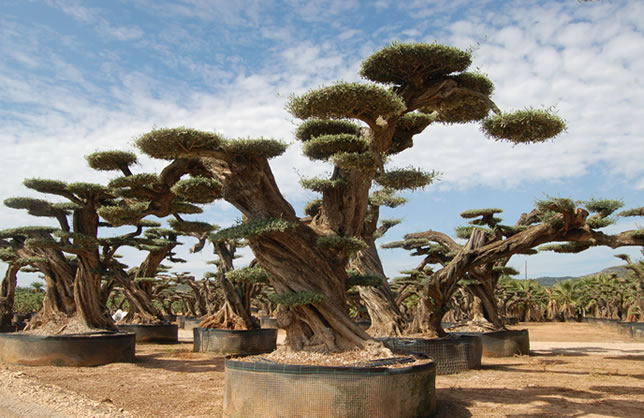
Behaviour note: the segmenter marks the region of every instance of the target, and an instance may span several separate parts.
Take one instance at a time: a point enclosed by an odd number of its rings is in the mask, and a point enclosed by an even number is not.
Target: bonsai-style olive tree
[[[221,238],[246,238],[258,262],[266,271],[281,307],[277,322],[287,330],[287,346],[292,349],[344,350],[371,345],[372,338],[349,318],[346,300],[349,261],[360,251],[366,249],[373,230],[367,226],[379,216],[370,209],[370,194],[395,190],[417,189],[431,183],[436,175],[413,168],[391,169],[386,165],[388,157],[413,146],[413,138],[433,123],[462,123],[479,121],[488,136],[517,143],[539,142],[554,137],[565,128],[560,118],[542,110],[524,110],[513,113],[502,113],[491,100],[493,84],[485,75],[466,71],[471,63],[471,52],[436,44],[403,44],[395,43],[370,56],[362,65],[361,74],[367,81],[363,83],[339,83],[290,98],[287,109],[296,117],[305,120],[296,131],[296,138],[303,142],[303,151],[310,159],[330,162],[334,168],[328,178],[303,179],[302,185],[321,194],[320,202],[308,217],[301,218],[283,197],[274,179],[268,160],[282,153],[286,146],[272,139],[227,139],[218,134],[183,128],[154,130],[137,139],[137,147],[152,157],[171,160],[198,159],[208,172],[208,177],[221,182],[221,196],[243,213],[243,224],[218,232]]]
[[[27,210],[30,215],[55,218],[59,225],[59,229],[37,230],[38,236],[29,236],[24,243],[25,247],[45,258],[47,262],[38,262],[34,265],[44,274],[47,284],[47,294],[42,309],[29,323],[27,330],[40,329],[43,333],[81,332],[96,329],[114,330],[115,326],[105,304],[112,285],[110,280],[124,267],[114,256],[119,247],[130,244],[150,223],[140,219],[149,214],[164,216],[171,214],[175,216],[175,229],[182,231],[209,230],[206,224],[182,221],[180,213],[194,213],[201,210],[187,199],[172,192],[170,186],[179,187],[191,179],[179,180],[183,174],[197,175],[204,170],[199,161],[179,159],[168,166],[159,174],[132,174],[129,167],[137,161],[133,153],[114,151],[91,154],[87,158],[90,167],[99,170],[120,170],[123,176],[111,181],[108,186],[88,183],[67,183],[62,181],[42,179],[27,179],[24,186],[41,193],[53,195],[67,199],[67,203],[52,203],[45,200],[23,197],[5,199],[5,205],[14,208]],[[120,226],[135,225],[135,231],[113,237],[99,237],[99,228]],[[106,287],[101,286],[105,280]]]
[[[467,244],[461,245],[446,234],[432,230],[406,235],[404,241],[387,244],[389,248],[399,247],[414,251],[413,255],[424,256],[423,260],[415,270],[411,271],[407,286],[419,299],[409,332],[441,336],[447,335],[440,324],[448,309],[448,304],[458,288],[459,281],[465,279],[467,287],[482,300],[483,315],[498,329],[505,328],[499,316],[494,293],[500,277],[508,272],[506,265],[512,255],[536,253],[536,249],[543,251],[550,250],[562,253],[577,253],[595,246],[607,246],[611,248],[626,246],[640,246],[644,244],[644,233],[640,230],[629,230],[611,236],[598,230],[614,223],[611,215],[622,206],[622,202],[611,200],[592,200],[580,203],[579,207],[570,199],[555,198],[537,202],[537,207],[529,214],[523,214],[515,226],[503,226],[500,219],[494,216],[501,209],[490,209],[466,211],[461,215],[465,218],[473,218],[470,226],[457,229],[457,236],[468,239]],[[440,265],[439,269],[434,269],[431,265]],[[549,242],[554,244],[538,247]],[[627,216],[631,211],[622,213]]]

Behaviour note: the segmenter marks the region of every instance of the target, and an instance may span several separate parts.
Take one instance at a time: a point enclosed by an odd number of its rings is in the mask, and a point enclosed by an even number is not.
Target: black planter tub
[[[123,332],[131,332],[135,334],[137,343],[151,342],[160,343],[174,343],[178,342],[178,326],[175,324],[124,324],[118,325],[118,329]]]
[[[79,367],[100,365],[117,362],[133,362],[135,358],[135,342],[136,338],[133,333],[123,333],[99,332],[95,333],[43,336],[8,333],[0,334],[0,361],[8,363],[27,365],[46,365]]]
[[[224,417],[374,417],[431,417],[436,409],[435,388],[436,366],[434,362],[398,368],[390,368],[376,365],[365,367],[333,367],[288,365],[266,362],[246,362],[228,358],[225,362]]]
[[[239,355],[245,355],[267,353],[276,350],[277,332],[277,328],[266,328],[251,330],[232,330],[201,328],[193,328],[194,344],[194,352],[214,352],[222,354]]]
[[[482,355],[485,357],[511,357],[515,355],[530,355],[530,349],[529,334],[528,330],[504,330],[500,331],[496,331],[479,333],[475,332],[457,333],[461,335],[480,336],[482,344]]]
[[[444,375],[457,373],[468,370],[481,368],[482,344],[481,339],[477,336],[450,334],[448,337],[430,339],[414,338],[386,338],[380,339],[384,345],[395,353],[412,354],[421,354],[432,358],[436,364],[436,373],[439,375]]]

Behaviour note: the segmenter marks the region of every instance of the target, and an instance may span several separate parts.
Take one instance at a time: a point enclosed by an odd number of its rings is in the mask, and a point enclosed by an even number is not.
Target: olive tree
[[[370,346],[373,340],[348,315],[346,289],[350,275],[347,271],[348,264],[359,252],[368,248],[373,230],[370,226],[379,215],[370,208],[370,195],[398,190],[414,190],[431,183],[436,174],[414,168],[394,169],[387,165],[387,158],[413,146],[414,137],[433,123],[456,123],[479,122],[488,136],[517,143],[540,142],[553,137],[565,128],[561,119],[543,110],[523,110],[511,113],[502,113],[492,101],[493,84],[486,76],[468,70],[472,60],[470,52],[437,44],[405,44],[395,43],[375,53],[363,62],[360,74],[367,81],[358,83],[341,82],[290,98],[287,107],[291,114],[304,121],[294,134],[303,144],[303,152],[314,161],[327,161],[334,169],[328,177],[303,179],[302,186],[320,193],[320,201],[307,217],[299,217],[293,207],[282,195],[271,170],[269,159],[282,154],[287,146],[273,139],[229,139],[217,133],[182,128],[158,129],[141,136],[136,142],[138,147],[151,157],[176,161],[196,158],[206,169],[204,176],[221,183],[221,197],[241,211],[244,223],[221,231],[220,237],[246,239],[258,262],[268,274],[270,283],[276,292],[275,300],[280,304],[278,323],[287,330],[287,346],[292,349],[319,349],[333,351]]]

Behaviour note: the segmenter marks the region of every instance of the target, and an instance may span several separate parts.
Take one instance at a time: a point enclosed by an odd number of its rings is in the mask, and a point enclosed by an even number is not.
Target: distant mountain
[[[572,276],[566,276],[556,277],[546,276],[533,279],[538,282],[541,286],[548,287],[552,286],[558,282],[563,281],[580,279],[580,278],[597,274],[614,274],[618,277],[623,277],[628,276],[629,270],[622,266],[615,266],[604,269],[599,272],[583,276],[576,277]]]

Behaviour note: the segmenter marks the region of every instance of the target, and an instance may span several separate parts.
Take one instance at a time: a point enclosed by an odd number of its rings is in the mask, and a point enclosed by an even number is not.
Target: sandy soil
[[[644,341],[635,341],[614,331],[583,323],[518,324],[514,329],[529,329],[533,354],[511,358],[483,358],[483,369],[454,375],[436,377],[438,417],[560,416],[609,417],[644,417]],[[137,362],[130,364],[113,364],[92,368],[29,367],[12,365],[0,365],[0,399],[10,392],[5,403],[14,409],[4,409],[0,401],[0,416],[119,416],[152,417],[162,416],[187,417],[221,416],[223,400],[223,358],[207,353],[193,353],[189,333],[181,333],[181,343],[174,345],[137,345]],[[20,398],[29,409],[23,410],[15,404]]]

